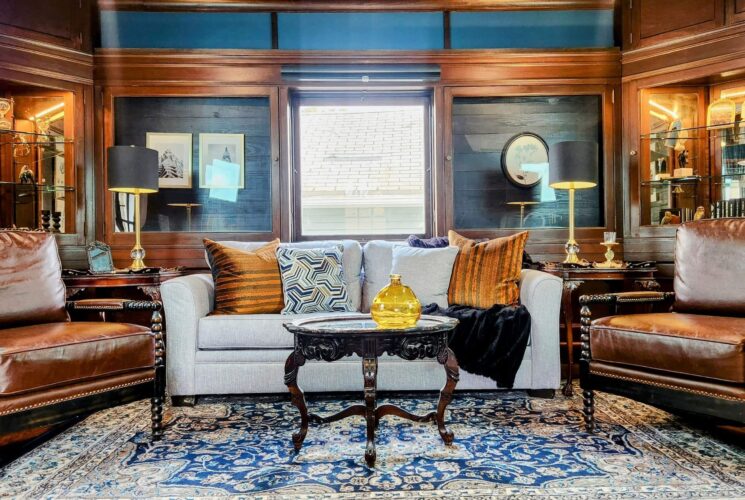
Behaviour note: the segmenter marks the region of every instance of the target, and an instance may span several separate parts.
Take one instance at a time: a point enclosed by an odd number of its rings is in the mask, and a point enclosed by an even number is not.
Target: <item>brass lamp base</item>
[[[579,264],[581,260],[578,255],[580,247],[574,239],[570,239],[565,245],[566,259],[565,257],[564,263]]]
[[[130,252],[130,256],[133,260],[128,269],[135,271],[138,271],[147,267],[144,262],[145,250],[138,243]]]

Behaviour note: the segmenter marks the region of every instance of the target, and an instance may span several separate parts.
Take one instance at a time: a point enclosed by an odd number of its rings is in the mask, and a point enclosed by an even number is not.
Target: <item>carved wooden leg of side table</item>
[[[445,348],[439,354],[437,358],[439,363],[444,366],[447,378],[445,384],[441,390],[437,408],[436,421],[440,435],[447,446],[453,443],[453,433],[446,428],[444,418],[446,408],[452,399],[453,392],[459,380],[459,367],[455,355],[449,348]]]
[[[299,451],[307,434],[309,420],[307,408],[304,394],[297,384],[297,378],[299,367],[305,364],[305,359],[303,355],[297,351],[293,351],[287,358],[285,366],[285,376],[284,381],[291,395],[292,404],[297,407],[300,412],[301,420],[300,430],[293,434],[292,438],[295,451]]]
[[[365,414],[367,427],[367,439],[365,455],[365,459],[368,466],[373,467],[376,460],[375,437],[375,430],[377,425],[376,410],[376,393],[377,377],[378,361],[376,357],[365,357],[362,362],[362,366],[364,381],[364,397],[366,410]]]

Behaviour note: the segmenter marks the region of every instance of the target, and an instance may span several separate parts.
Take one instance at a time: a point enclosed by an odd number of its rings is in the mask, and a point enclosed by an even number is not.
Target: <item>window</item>
[[[294,101],[295,161],[294,176],[295,212],[295,238],[330,236],[380,237],[430,233],[430,100],[427,96],[385,95],[369,96],[358,93],[354,95],[298,95]]]

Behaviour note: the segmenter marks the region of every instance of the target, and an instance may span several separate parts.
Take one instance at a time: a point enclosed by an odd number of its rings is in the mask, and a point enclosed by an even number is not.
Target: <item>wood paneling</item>
[[[724,25],[725,19],[725,0],[637,0],[626,3],[624,16],[626,38],[624,42],[624,48],[641,48],[710,31]]]
[[[727,24],[741,23],[745,21],[745,0],[726,0],[726,20]]]
[[[90,52],[91,48],[90,24],[91,20],[91,0],[56,0],[52,1],[44,0],[4,0],[0,13],[0,29],[4,33],[27,40],[33,40],[72,49]]]
[[[451,10],[455,11],[478,10],[532,10],[613,9],[614,0],[429,0],[351,1],[315,0],[188,0],[98,0],[99,7],[104,10],[141,10],[174,11],[301,11],[309,12],[320,11],[330,12],[347,11],[430,11]]]

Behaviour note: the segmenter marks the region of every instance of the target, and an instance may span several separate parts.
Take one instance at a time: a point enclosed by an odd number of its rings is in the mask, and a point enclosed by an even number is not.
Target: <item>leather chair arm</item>
[[[156,301],[135,300],[110,298],[102,298],[100,299],[85,299],[74,301],[67,301],[66,306],[69,311],[98,311],[102,312],[109,311],[159,311],[162,306],[160,302]]]
[[[580,304],[584,306],[594,304],[607,304],[611,305],[618,304],[647,304],[665,302],[674,299],[675,293],[673,292],[639,291],[629,292],[611,293],[596,295],[582,295],[579,299]]]

